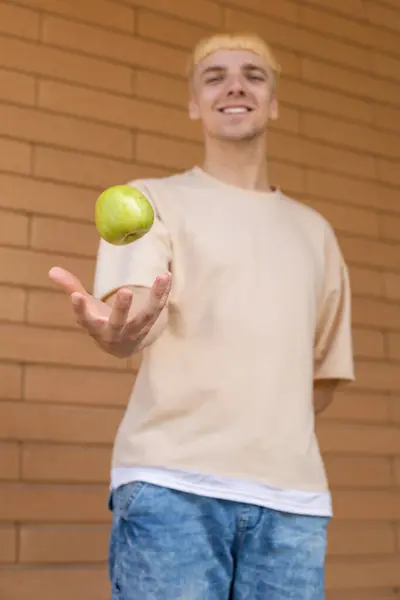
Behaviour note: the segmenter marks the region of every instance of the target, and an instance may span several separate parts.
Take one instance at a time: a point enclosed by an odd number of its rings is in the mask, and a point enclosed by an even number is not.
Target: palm
[[[89,294],[87,294],[86,299],[86,308],[91,317],[95,319],[104,319],[105,323],[109,319],[111,312],[111,307],[107,304],[95,298]]]
[[[49,272],[49,278],[59,286],[70,296],[75,317],[78,323],[107,351],[118,356],[124,356],[129,354],[133,343],[139,344],[152,327],[166,304],[170,289],[171,281],[170,274],[157,278],[150,292],[147,305],[133,317],[129,321],[129,313],[132,302],[132,292],[128,289],[122,289],[117,292],[112,307],[90,295],[76,276],[62,268],[54,267]]]

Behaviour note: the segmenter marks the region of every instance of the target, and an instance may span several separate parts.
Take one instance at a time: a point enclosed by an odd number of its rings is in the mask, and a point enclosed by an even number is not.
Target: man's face
[[[191,119],[200,119],[202,123],[205,134],[209,137],[221,140],[249,140],[264,134],[269,120],[277,118],[278,113],[274,87],[273,73],[263,59],[251,51],[243,50],[219,50],[205,58],[196,68],[193,76],[191,96],[189,106],[189,114]]]

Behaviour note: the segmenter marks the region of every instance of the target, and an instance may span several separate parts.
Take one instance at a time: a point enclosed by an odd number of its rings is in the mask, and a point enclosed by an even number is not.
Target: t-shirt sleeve
[[[355,380],[351,320],[351,294],[348,268],[345,262],[334,232],[331,228],[327,225],[324,248],[324,279],[322,292],[319,303],[316,335],[315,340],[314,379],[332,379],[344,381],[351,381]]]
[[[116,246],[100,240],[95,268],[93,291],[93,295],[101,300],[105,300],[113,293],[122,287],[127,286],[151,287],[158,276],[169,272],[172,261],[172,246],[169,233],[157,210],[154,202],[147,188],[139,182],[134,182],[130,184],[141,190],[152,203],[155,214],[154,223],[150,231],[140,239],[132,243],[121,246]]]

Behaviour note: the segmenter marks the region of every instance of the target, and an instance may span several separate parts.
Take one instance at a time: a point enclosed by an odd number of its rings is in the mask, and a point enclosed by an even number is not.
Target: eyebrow
[[[228,68],[221,65],[213,65],[208,67],[207,67],[202,71],[201,76],[203,77],[209,74],[214,73],[224,73]],[[258,71],[262,73],[266,77],[268,77],[268,71],[262,67],[251,63],[247,63],[243,65],[242,69],[247,72],[254,71]]]
[[[201,76],[204,76],[211,73],[220,73],[226,71],[226,68],[222,66],[211,66],[207,67],[202,71]]]

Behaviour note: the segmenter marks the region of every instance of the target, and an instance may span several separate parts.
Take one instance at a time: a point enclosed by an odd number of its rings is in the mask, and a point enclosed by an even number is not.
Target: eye
[[[207,78],[205,81],[206,84],[211,84],[216,83],[220,81],[222,81],[223,77],[221,76],[212,76],[214,77]]]
[[[249,73],[248,78],[249,80],[254,81],[265,81],[265,79],[262,75],[250,74]]]

